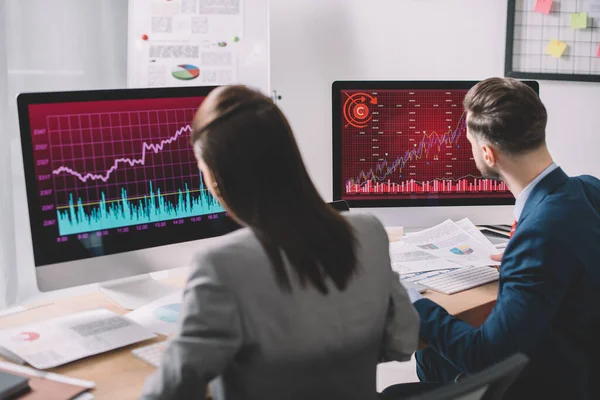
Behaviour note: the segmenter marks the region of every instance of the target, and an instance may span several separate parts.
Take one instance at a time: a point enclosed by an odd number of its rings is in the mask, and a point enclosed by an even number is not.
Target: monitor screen
[[[212,88],[177,88],[31,94],[20,95],[18,100],[26,182],[35,264],[40,266],[136,250],[216,236],[233,230],[238,226],[227,217],[224,209],[206,190],[190,144],[191,124],[196,110]]]
[[[484,178],[477,169],[472,154],[470,144],[466,137],[466,117],[463,107],[463,101],[467,92],[476,82],[456,82],[335,82],[333,86],[333,124],[334,198],[344,200],[354,207],[445,205],[477,205],[510,204],[515,200],[504,182]],[[528,83],[538,91],[535,82]]]

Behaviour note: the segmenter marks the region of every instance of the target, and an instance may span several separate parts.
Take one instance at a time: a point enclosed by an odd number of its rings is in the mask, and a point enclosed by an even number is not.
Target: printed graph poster
[[[144,62],[136,63],[137,69],[130,72],[130,87],[199,86],[230,84],[238,81],[237,67],[238,63],[236,47],[243,38],[244,24],[243,0],[138,0],[130,2],[130,34],[136,36],[134,51],[142,57]]]

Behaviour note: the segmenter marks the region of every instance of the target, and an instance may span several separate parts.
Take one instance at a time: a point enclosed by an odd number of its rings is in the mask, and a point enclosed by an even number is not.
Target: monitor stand
[[[162,283],[152,278],[149,274],[106,282],[100,285],[100,289],[104,295],[127,310],[133,310],[141,307],[153,301],[181,290],[181,288]]]

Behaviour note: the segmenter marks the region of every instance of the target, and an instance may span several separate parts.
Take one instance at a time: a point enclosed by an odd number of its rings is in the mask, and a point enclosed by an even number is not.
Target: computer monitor
[[[333,83],[333,200],[346,200],[351,207],[417,207],[514,205],[514,198],[505,183],[484,178],[477,169],[471,151],[471,147],[466,137],[466,117],[462,102],[466,94],[477,81],[338,81]],[[538,82],[526,82],[531,87],[539,93]]]
[[[17,98],[33,257],[39,290],[45,291],[110,280],[188,265],[199,245],[197,240],[213,237],[236,230],[238,226],[206,189],[190,144],[191,123],[198,107],[214,87],[173,88],[20,94]]]

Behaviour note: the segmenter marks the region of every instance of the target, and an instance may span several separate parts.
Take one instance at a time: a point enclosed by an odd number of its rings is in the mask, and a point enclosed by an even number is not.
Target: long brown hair
[[[285,267],[283,256],[287,257],[294,273],[304,288],[309,282],[323,294],[328,293],[327,280],[331,280],[338,290],[344,290],[356,269],[355,240],[351,227],[341,215],[322,200],[307,172],[288,121],[271,99],[258,92],[243,86],[221,87],[212,92],[197,113],[192,134],[192,143],[199,151],[199,156],[211,171],[219,190],[219,194],[226,206],[239,220],[252,229],[264,248],[272,264],[277,281],[282,288],[291,290],[291,282]]]

